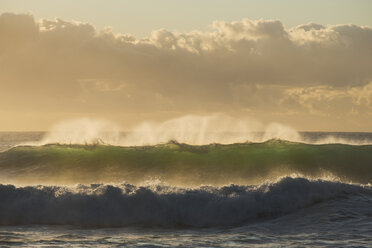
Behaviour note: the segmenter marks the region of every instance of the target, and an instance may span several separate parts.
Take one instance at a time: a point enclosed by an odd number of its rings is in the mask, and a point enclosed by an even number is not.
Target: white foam
[[[342,198],[348,196],[364,194],[372,194],[371,189],[367,187],[319,180],[313,181],[303,178],[296,178],[286,177],[274,183],[267,183],[257,186],[243,186],[233,185],[222,187],[203,186],[196,188],[178,188],[162,185],[137,186],[129,184],[124,184],[115,186],[98,184],[88,186],[80,185],[74,187],[44,186],[17,188],[11,185],[0,185],[0,225],[51,224],[107,227],[140,225],[151,226],[174,226],[181,225],[199,227],[240,225],[252,221],[274,217],[293,212],[299,209],[332,199]]]

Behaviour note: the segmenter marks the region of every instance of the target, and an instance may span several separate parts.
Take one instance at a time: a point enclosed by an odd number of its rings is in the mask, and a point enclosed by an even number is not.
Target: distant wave
[[[338,144],[312,145],[278,140],[271,140],[263,143],[246,143],[225,145],[217,144],[195,146],[173,142],[161,145],[149,146],[126,147],[103,145],[60,145],[56,144],[41,146],[26,146],[16,147],[4,152],[0,153],[0,169],[2,182],[12,183],[16,181],[27,183],[67,183],[120,182],[124,180],[130,183],[136,183],[148,180],[159,180],[174,185],[197,185],[204,184],[215,185],[260,183],[266,180],[295,173],[311,178],[335,177],[343,182],[369,183],[372,181],[372,145],[363,145],[357,146]]]
[[[45,186],[26,187],[18,188],[12,185],[0,185],[0,225],[52,224],[57,225],[73,225],[93,227],[146,226],[180,226],[203,227],[240,225],[254,221],[276,217],[322,202],[361,195],[372,196],[371,187],[360,186],[320,180],[310,180],[302,178],[285,177],[275,183],[267,183],[257,186],[243,186],[233,185],[222,187],[207,186],[195,188],[179,188],[161,185],[156,185],[141,187],[129,184],[115,185],[93,184],[89,186],[80,185],[73,187]]]

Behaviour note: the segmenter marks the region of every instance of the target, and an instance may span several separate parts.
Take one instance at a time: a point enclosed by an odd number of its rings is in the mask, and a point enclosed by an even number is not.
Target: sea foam
[[[72,225],[92,227],[145,226],[177,226],[206,227],[242,225],[250,222],[268,219],[287,214],[323,202],[351,197],[363,194],[371,196],[372,190],[368,187],[318,180],[310,180],[303,178],[297,178],[285,177],[276,182],[262,184],[255,186],[245,186],[233,185],[221,187],[205,186],[194,188],[184,188],[161,185],[138,186],[129,184],[113,185],[95,184],[87,186],[79,185],[74,187],[46,186],[24,187],[18,188],[12,185],[0,185],[0,225],[20,225],[37,224]]]

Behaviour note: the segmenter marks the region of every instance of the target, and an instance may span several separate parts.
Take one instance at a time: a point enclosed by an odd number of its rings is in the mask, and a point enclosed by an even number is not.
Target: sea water
[[[304,142],[295,142],[276,139],[252,143],[191,145],[173,141],[159,145],[125,147],[107,144],[61,144],[29,145],[43,139],[44,133],[22,132],[0,134],[0,239],[0,246],[29,247],[214,247],[372,247],[372,156],[372,133],[301,133]]]

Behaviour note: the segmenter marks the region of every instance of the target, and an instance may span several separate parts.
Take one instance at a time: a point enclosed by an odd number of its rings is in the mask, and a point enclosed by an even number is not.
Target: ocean
[[[372,138],[372,133],[299,132],[300,140],[269,139],[260,141],[198,144],[189,144],[174,140],[148,145],[122,145],[106,143],[99,140],[93,143],[43,143],[47,134],[43,132],[1,132],[0,140],[0,247],[372,247]]]

